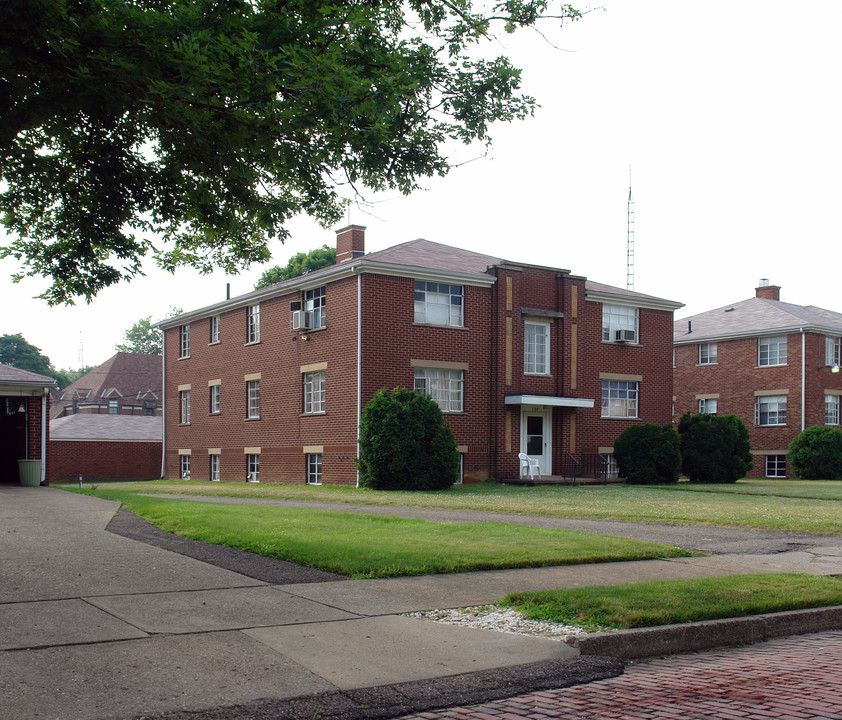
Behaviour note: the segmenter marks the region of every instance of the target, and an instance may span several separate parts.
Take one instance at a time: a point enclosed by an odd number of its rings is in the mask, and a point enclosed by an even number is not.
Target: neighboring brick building
[[[50,422],[50,440],[48,444],[48,461],[47,482],[52,483],[76,483],[81,475],[84,482],[97,482],[119,480],[149,480],[161,477],[162,416],[135,416],[108,414],[84,414],[80,413],[56,419]]]
[[[786,455],[789,444],[805,427],[816,425],[839,425],[842,376],[839,372],[842,314],[812,306],[801,306],[779,301],[780,288],[762,280],[755,297],[676,321],[674,331],[675,421],[688,411],[738,415],[749,428],[755,465],[748,477],[787,477]]]
[[[461,452],[464,481],[518,477],[520,450],[540,458],[542,474],[599,474],[600,453],[609,464],[614,440],[631,422],[670,422],[672,389],[671,330],[677,303],[587,281],[564,270],[513,262],[419,239],[365,256],[363,227],[353,225],[337,232],[337,265],[164,321],[165,476],[209,479],[353,484],[356,480],[357,429],[361,411],[377,389],[401,386],[429,392],[445,412]]]
[[[50,417],[54,419],[74,414],[107,414],[153,416],[160,413],[162,390],[162,359],[160,355],[141,354],[118,352],[104,363],[90,371],[58,392],[53,393]]]

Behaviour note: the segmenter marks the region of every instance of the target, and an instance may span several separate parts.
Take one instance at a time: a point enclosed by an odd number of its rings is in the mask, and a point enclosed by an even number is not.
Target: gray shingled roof
[[[19,369],[9,365],[0,364],[0,385],[18,386],[31,386],[36,387],[55,386],[55,379],[38,374],[25,370]]]
[[[439,270],[475,274],[484,274],[490,266],[502,263],[503,259],[423,239],[417,239],[362,256],[365,261],[435,270]]]
[[[159,416],[139,416],[79,413],[52,420],[50,424],[50,439],[56,441],[96,441],[115,442],[119,441],[142,442],[162,442],[163,434],[163,418]]]
[[[802,306],[769,299],[753,297],[748,299],[675,321],[674,326],[674,343],[679,344],[698,342],[704,340],[723,340],[728,338],[801,331],[801,329],[822,333],[842,335],[842,314],[813,306]]]

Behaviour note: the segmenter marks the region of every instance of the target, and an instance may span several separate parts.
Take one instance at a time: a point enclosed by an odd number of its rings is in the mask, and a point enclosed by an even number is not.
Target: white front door
[[[529,456],[538,459],[541,475],[552,475],[552,410],[544,409],[533,409],[523,408],[521,415],[521,451]]]

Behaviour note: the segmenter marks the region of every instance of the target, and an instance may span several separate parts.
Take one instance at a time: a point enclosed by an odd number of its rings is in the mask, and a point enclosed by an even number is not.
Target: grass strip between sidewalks
[[[579,626],[591,630],[637,628],[754,615],[791,610],[842,605],[842,578],[795,573],[772,573],[767,574],[728,576],[693,579],[671,580],[511,594],[499,602],[500,606],[516,609],[529,619]]]
[[[438,492],[383,492],[344,486],[309,486],[280,483],[218,483],[187,481],[163,481],[99,483],[99,489],[118,489],[122,492],[203,495],[347,503],[360,505],[409,506],[563,517],[675,524],[728,526],[819,534],[842,535],[842,481],[741,480],[736,483],[723,485],[681,483],[657,486],[612,485],[604,486],[553,486],[527,487],[507,485],[492,481],[458,486]]]
[[[568,531],[498,523],[440,523],[386,516],[318,510],[220,504],[143,497],[111,490],[95,490],[89,494],[122,502],[126,507],[160,528],[194,540],[224,545],[356,578],[371,578],[559,565],[686,556],[696,554],[676,547],[620,538]]]

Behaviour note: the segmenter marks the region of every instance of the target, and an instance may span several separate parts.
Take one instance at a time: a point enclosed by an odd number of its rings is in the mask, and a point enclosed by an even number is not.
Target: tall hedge
[[[365,408],[360,424],[360,455],[357,462],[360,486],[386,490],[438,490],[448,488],[458,479],[459,455],[452,432],[439,407],[430,397],[402,388],[397,388],[390,394],[384,389],[377,391]]]
[[[619,474],[632,484],[658,484],[673,483],[678,481],[681,456],[679,449],[679,438],[675,428],[668,424],[663,425],[651,424],[633,425],[624,430],[614,443],[614,455],[617,462]]]
[[[788,450],[787,458],[790,470],[800,479],[842,479],[842,430],[835,427],[825,426],[811,426],[802,431],[791,443]]]
[[[750,440],[747,426],[735,415],[692,414],[688,412],[680,420],[678,430],[681,439],[682,471],[692,482],[713,483],[732,483],[745,476],[753,465],[750,449]]]

